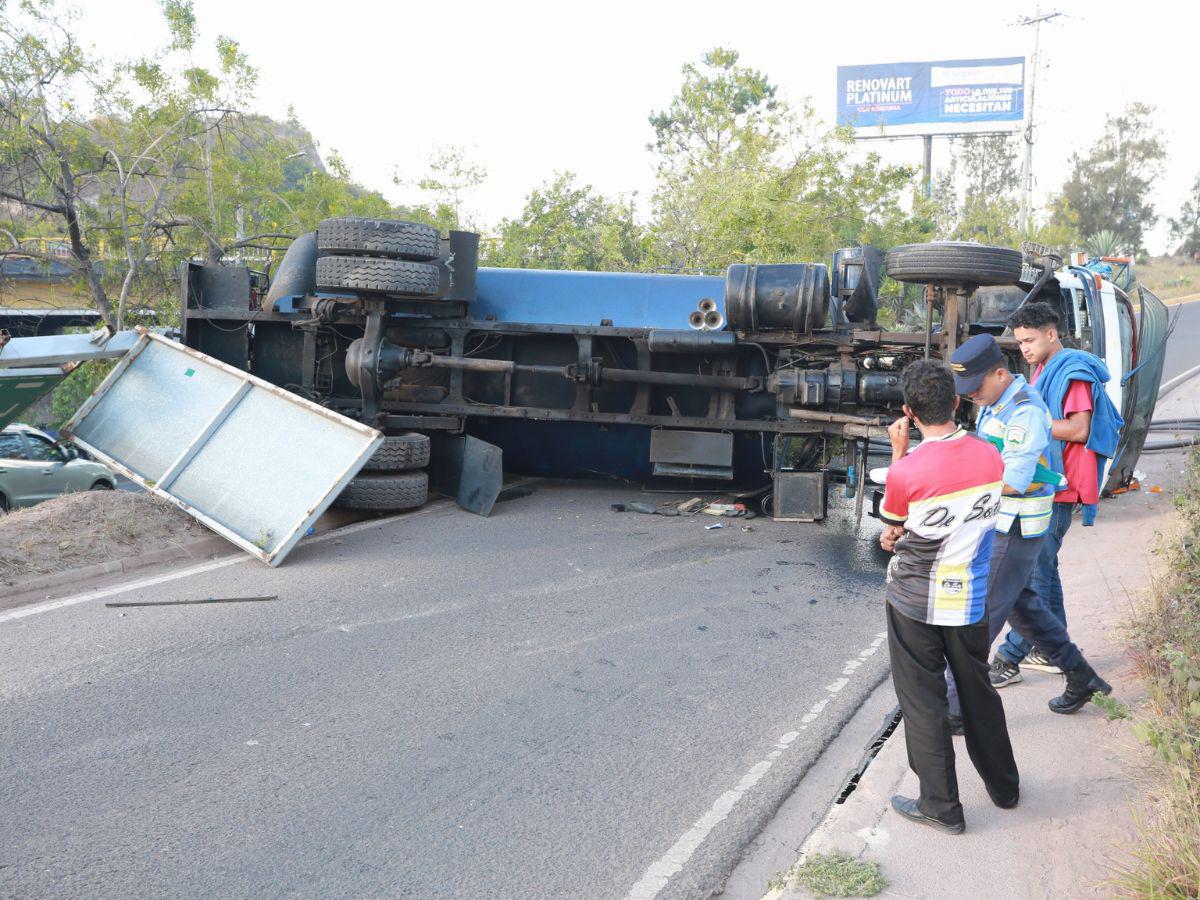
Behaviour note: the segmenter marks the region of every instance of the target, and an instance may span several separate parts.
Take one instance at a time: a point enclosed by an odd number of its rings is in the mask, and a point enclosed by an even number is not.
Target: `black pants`
[[[1030,584],[1045,536],[1023,537],[1018,518],[1007,533],[995,532],[987,600],[987,617],[989,624],[989,647],[999,634],[1006,620],[1023,637],[1065,671],[1072,671],[1085,661],[1078,648],[1070,639],[1065,627]],[[949,710],[952,714],[961,715],[961,703],[952,673],[947,673]]]
[[[959,799],[952,738],[946,718],[947,704],[945,673],[947,665],[953,674],[962,700],[967,752],[994,803],[1005,805],[1017,797],[1019,780],[1000,697],[988,679],[988,623],[986,617],[973,625],[956,627],[931,625],[909,618],[887,603],[888,636],[893,682],[903,715],[909,764],[920,780],[919,810],[948,824],[964,821]]]

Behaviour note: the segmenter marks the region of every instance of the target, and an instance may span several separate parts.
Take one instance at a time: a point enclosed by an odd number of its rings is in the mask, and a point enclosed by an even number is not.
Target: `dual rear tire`
[[[316,286],[319,291],[396,294],[422,298],[437,296],[441,282],[441,268],[437,262],[441,254],[441,236],[436,228],[422,223],[362,217],[338,217],[322,220],[317,231],[317,248],[320,255],[316,262]]]
[[[340,508],[376,511],[399,511],[418,508],[426,503],[428,496],[428,477],[426,471],[419,471],[428,465],[430,457],[430,442],[428,436],[415,433],[408,433],[395,436],[388,436],[359,473],[333,504]]]

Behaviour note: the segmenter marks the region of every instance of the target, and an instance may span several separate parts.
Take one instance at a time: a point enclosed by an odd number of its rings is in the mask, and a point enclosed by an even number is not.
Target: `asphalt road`
[[[1164,366],[1163,380],[1167,381],[1193,367],[1199,362],[1197,342],[1200,341],[1200,300],[1167,307],[1170,321],[1176,322],[1175,330],[1167,345]]]
[[[277,571],[251,560],[107,599],[111,602],[277,594],[277,602],[119,609],[93,601],[0,623],[0,896],[264,896],[563,897],[704,896],[714,889],[822,749],[886,672],[879,558],[871,525],[861,535],[837,520],[819,526],[731,520],[668,518],[610,511],[609,503],[638,497],[624,488],[540,483],[531,495],[502,504],[488,521],[443,505],[343,538],[303,546]]]
[[[277,571],[249,560],[105,598],[121,602],[274,594],[268,603],[117,609],[95,600],[0,623],[0,896],[231,896],[344,895],[435,897],[698,897],[718,889],[744,849],[887,670],[874,527],[856,532],[843,516],[819,526],[730,520],[710,532],[711,518],[673,519],[610,512],[609,503],[638,498],[636,492],[608,486],[541,483],[484,521],[443,504],[348,536],[304,545]],[[1195,366],[1200,304],[1185,304],[1168,350],[1164,379]]]

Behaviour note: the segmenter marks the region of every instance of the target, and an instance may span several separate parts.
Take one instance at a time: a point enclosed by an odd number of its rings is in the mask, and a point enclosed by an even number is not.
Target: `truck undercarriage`
[[[499,488],[500,452],[505,471],[542,475],[616,477],[638,482],[751,490],[769,486],[777,518],[821,520],[829,484],[841,482],[863,502],[869,450],[900,410],[899,372],[914,358],[945,358],[966,336],[986,331],[999,335],[1017,371],[1022,365],[1012,340],[1002,337],[1009,315],[1025,301],[1048,300],[1063,316],[1065,342],[1120,361],[1117,404],[1131,424],[1124,454],[1111,469],[1109,487],[1129,481],[1153,403],[1160,372],[1166,310],[1146,291],[1137,311],[1123,289],[1083,267],[1067,267],[1042,247],[1019,251],[966,243],[911,245],[887,253],[887,272],[895,280],[925,285],[922,331],[887,331],[877,324],[882,252],[868,246],[838,251],[831,264],[733,265],[724,277],[493,269],[476,267],[478,235],[458,231],[444,238],[422,225],[367,219],[333,219],[293,243],[271,281],[242,267],[187,266],[181,282],[182,318],[185,344],[392,435],[424,433],[432,439],[431,473],[437,486],[485,513]]]

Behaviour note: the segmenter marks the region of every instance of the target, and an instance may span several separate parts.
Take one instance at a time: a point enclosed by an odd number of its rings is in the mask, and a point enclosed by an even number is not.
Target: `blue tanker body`
[[[470,310],[471,317],[476,320],[530,324],[596,326],[642,329],[688,329],[690,316],[698,311],[702,302],[708,299],[724,319],[725,278],[709,276],[511,269],[480,267],[477,273],[477,297]]]

